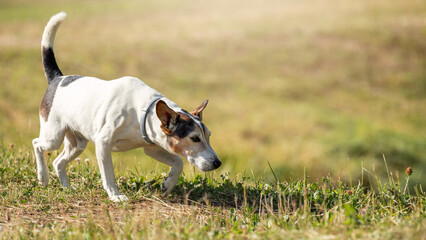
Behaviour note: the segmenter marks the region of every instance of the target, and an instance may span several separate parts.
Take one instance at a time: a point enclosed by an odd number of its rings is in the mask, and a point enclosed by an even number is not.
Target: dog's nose
[[[218,158],[215,158],[214,162],[213,160],[213,165],[215,169],[219,168],[220,167],[222,163],[221,162]]]

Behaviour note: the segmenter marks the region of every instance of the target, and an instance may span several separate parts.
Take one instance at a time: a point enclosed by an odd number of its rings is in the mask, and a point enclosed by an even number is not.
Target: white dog
[[[47,187],[48,181],[48,170],[44,157],[44,152],[59,149],[64,142],[64,149],[53,162],[54,167],[61,183],[65,187],[69,187],[69,181],[66,172],[66,165],[78,156],[85,148],[88,141],[94,141],[96,149],[96,154],[104,188],[112,201],[126,201],[127,197],[121,194],[116,185],[111,155],[111,151],[125,151],[137,148],[143,147],[146,154],[170,166],[171,170],[163,186],[164,196],[168,194],[176,184],[183,167],[182,156],[202,171],[210,171],[218,168],[221,164],[216,154],[211,147],[209,141],[210,132],[201,121],[202,112],[207,104],[207,100],[190,113],[180,108],[173,102],[138,79],[131,77],[123,77],[115,80],[107,81],[92,77],[85,77],[76,75],[64,76],[61,72],[56,62],[53,51],[53,46],[55,35],[60,24],[66,17],[66,13],[62,12],[53,16],[47,24],[42,37],[42,59],[48,86],[40,107],[40,135],[33,142],[37,164],[39,183]]]

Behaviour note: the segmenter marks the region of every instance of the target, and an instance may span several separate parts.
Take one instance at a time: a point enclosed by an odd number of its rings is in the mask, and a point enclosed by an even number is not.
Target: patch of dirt
[[[139,221],[145,221],[155,219],[167,219],[173,216],[190,216],[196,213],[202,213],[206,211],[205,207],[195,205],[185,205],[167,202],[155,197],[140,199],[126,203],[85,202],[69,203],[59,203],[53,206],[49,206],[34,204],[23,204],[19,206],[0,206],[0,224],[2,231],[14,230],[15,227],[24,225],[36,228],[42,228],[53,224],[66,225],[72,224],[77,225],[85,224],[89,221],[93,221],[96,225],[106,227],[116,225],[114,224],[124,225],[128,221],[133,221],[136,219]]]

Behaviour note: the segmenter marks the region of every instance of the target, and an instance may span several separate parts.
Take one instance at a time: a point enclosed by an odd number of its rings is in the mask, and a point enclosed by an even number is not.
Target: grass
[[[27,148],[11,148],[0,146],[0,239],[7,239],[165,239],[244,239],[248,238],[293,239],[307,238],[318,239],[423,239],[426,235],[426,196],[421,187],[417,186],[415,192],[410,193],[405,188],[407,177],[401,176],[397,179],[390,171],[388,182],[375,182],[379,187],[365,187],[359,182],[350,186],[326,176],[319,181],[310,181],[307,173],[304,178],[284,182],[280,181],[269,183],[260,178],[231,177],[228,173],[219,176],[205,175],[183,176],[171,194],[165,198],[161,198],[161,185],[165,177],[159,172],[152,172],[144,175],[134,172],[118,176],[117,180],[120,190],[130,198],[130,202],[117,204],[110,202],[102,187],[99,173],[83,161],[73,162],[69,168],[72,189],[61,188],[57,178],[53,172],[50,176],[50,185],[45,187],[38,186],[35,166],[35,159]],[[376,178],[372,174],[367,177]]]

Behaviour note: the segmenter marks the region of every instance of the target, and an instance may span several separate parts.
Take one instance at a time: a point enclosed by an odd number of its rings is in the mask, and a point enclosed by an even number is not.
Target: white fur
[[[51,17],[45,28],[45,30],[43,34],[42,39],[41,45],[46,48],[53,47],[55,35],[56,35],[57,30],[62,22],[65,20],[66,16],[67,16],[65,12],[61,12]]]

